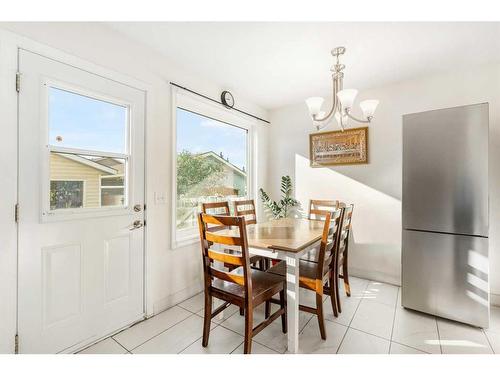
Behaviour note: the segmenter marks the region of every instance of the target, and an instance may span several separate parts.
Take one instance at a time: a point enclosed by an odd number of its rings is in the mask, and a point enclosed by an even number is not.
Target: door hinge
[[[19,205],[17,202],[15,205],[15,222],[18,223],[19,221]]]
[[[16,92],[18,92],[19,94],[20,90],[21,78],[21,74],[20,72],[16,72]]]
[[[15,338],[14,353],[17,354],[19,354],[19,335],[17,334],[16,333]]]

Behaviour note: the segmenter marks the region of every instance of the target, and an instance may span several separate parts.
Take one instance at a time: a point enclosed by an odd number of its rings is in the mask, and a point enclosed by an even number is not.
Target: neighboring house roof
[[[246,176],[246,172],[242,170],[219,155],[212,151],[207,152],[198,154],[199,156],[204,157],[211,157],[224,164],[235,171],[237,173],[243,176]]]
[[[114,175],[118,173],[116,169],[106,166],[97,162],[77,155],[71,154],[69,154],[57,153],[57,155],[68,159],[82,164],[96,169],[109,174]]]

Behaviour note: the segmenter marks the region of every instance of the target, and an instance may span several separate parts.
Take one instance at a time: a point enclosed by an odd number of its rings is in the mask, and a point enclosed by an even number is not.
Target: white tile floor
[[[321,340],[316,316],[300,312],[300,326],[299,347],[301,353],[360,354],[368,353],[387,354],[413,354],[438,353],[451,354],[500,353],[500,308],[492,307],[490,329],[484,330],[404,309],[400,305],[400,287],[352,277],[351,283],[352,295],[349,299],[342,291],[342,312],[337,319],[333,315],[330,300],[325,297],[326,323],[327,340]],[[235,306],[230,306],[212,322],[209,345],[206,349],[201,346],[203,306],[203,294],[201,293],[152,318],[137,324],[80,352],[87,354],[164,353],[196,353],[239,354],[243,352],[243,338],[244,318],[240,316]],[[281,323],[279,318],[256,336],[253,341],[252,352],[256,354],[273,354],[284,353],[286,349],[286,336],[281,331]],[[314,295],[301,290],[301,303],[313,305]],[[256,326],[264,317],[262,306],[255,310],[254,321]]]

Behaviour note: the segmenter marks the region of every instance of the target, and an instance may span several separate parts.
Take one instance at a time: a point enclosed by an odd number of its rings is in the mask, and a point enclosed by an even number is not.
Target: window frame
[[[111,189],[117,189],[122,188],[124,191],[124,196],[126,200],[126,191],[125,174],[118,174],[116,175],[101,175],[99,179],[99,206],[102,207],[102,190]],[[102,184],[102,180],[105,179],[116,178],[119,177],[124,177],[124,185],[107,186],[103,186]],[[109,208],[116,207],[123,207],[121,206],[103,206],[106,207],[111,207]]]
[[[49,222],[128,214],[132,212],[130,201],[133,196],[132,185],[133,187],[131,163],[132,128],[131,123],[133,116],[133,104],[123,100],[68,83],[49,78],[44,78],[41,83],[41,101],[40,105],[41,131],[41,153],[42,157],[41,166],[41,187],[40,192],[42,205],[40,214],[42,222]],[[51,145],[49,137],[49,112],[50,108],[49,93],[50,87],[78,95],[120,106],[126,108],[127,114],[125,129],[125,153],[118,153],[86,149],[72,148]],[[121,206],[87,207],[52,210],[50,206],[50,158],[51,152],[66,154],[124,159],[125,165],[124,171],[125,177],[125,204]]]
[[[247,193],[246,198],[253,198],[256,189],[254,176],[256,175],[254,170],[255,130],[256,123],[247,117],[224,107],[220,104],[215,103],[173,86],[171,86],[172,104],[171,110],[172,116],[172,135],[171,139],[172,143],[172,163],[171,167],[172,173],[172,181],[171,186],[172,190],[171,211],[170,209],[172,219],[171,228],[171,248],[174,250],[178,248],[193,244],[199,241],[199,233],[198,228],[191,229],[177,230],[176,220],[177,202],[177,108],[192,112],[199,115],[243,129],[247,131],[247,143],[246,147],[247,167],[247,179],[246,183]]]

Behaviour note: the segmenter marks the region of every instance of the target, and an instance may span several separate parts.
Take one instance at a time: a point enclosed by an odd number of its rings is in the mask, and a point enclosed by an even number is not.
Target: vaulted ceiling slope
[[[306,97],[318,95],[328,95],[331,87],[329,71],[332,64],[331,49],[336,46],[347,46],[347,52],[342,61],[347,67],[344,87],[370,88],[428,75],[475,65],[500,61],[500,23],[205,23],[184,22],[144,23],[107,23],[109,27],[153,48],[163,54],[176,64],[222,85],[228,89],[234,89],[265,109],[273,109],[301,101]]]

